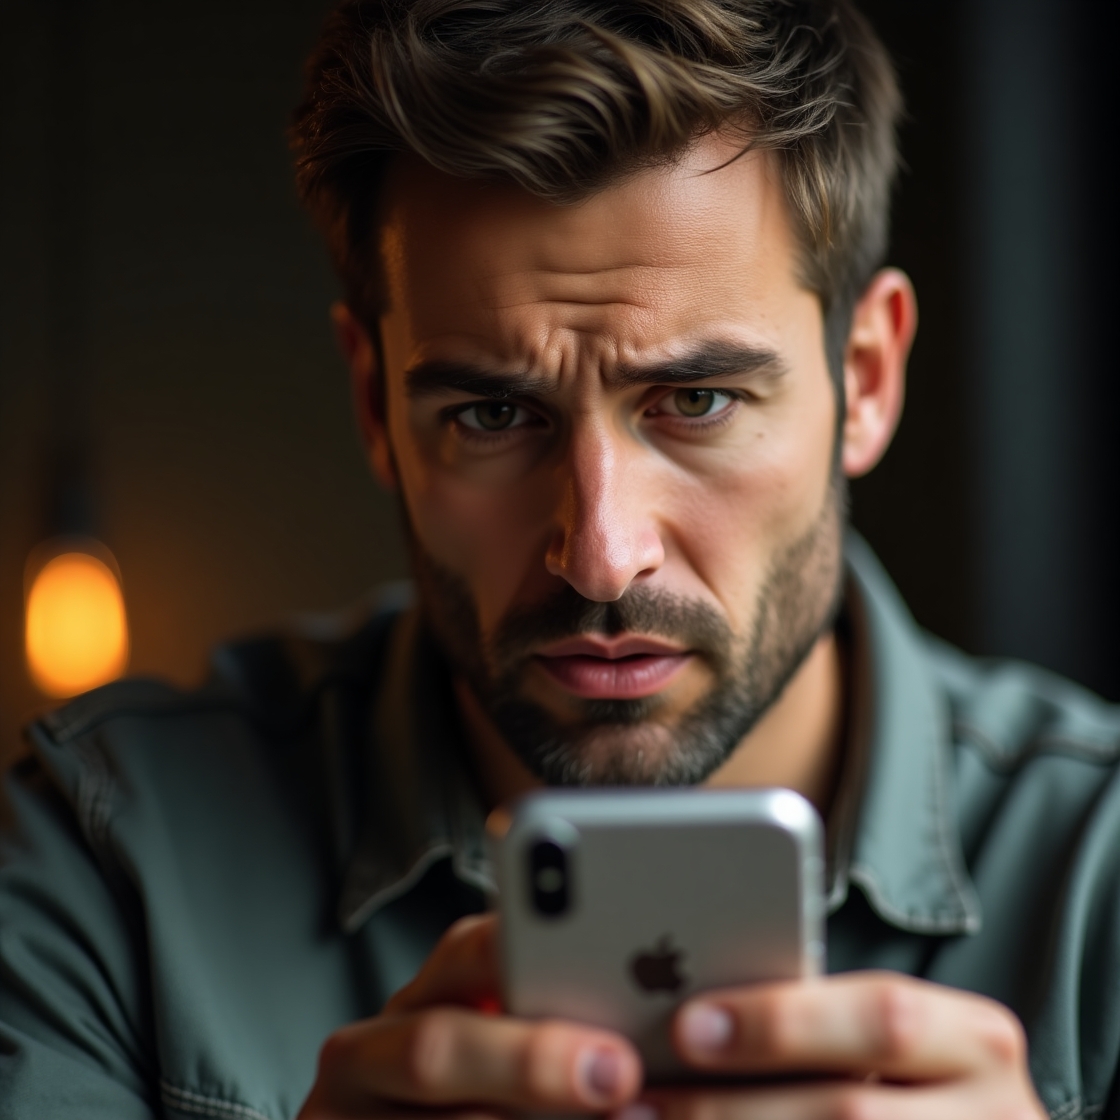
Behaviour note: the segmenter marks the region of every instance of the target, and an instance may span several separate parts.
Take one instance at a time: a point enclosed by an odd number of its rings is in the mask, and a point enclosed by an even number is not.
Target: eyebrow
[[[733,375],[742,376],[761,375],[769,379],[775,379],[784,375],[789,368],[777,352],[766,348],[720,341],[705,342],[685,355],[662,362],[645,365],[624,365],[609,376],[611,383],[623,385],[644,384],[682,384]]]
[[[683,356],[656,363],[623,365],[608,374],[608,384],[621,387],[640,384],[684,384],[732,375],[743,376],[761,375],[773,380],[785,374],[788,368],[778,352],[765,348],[720,341],[705,342]],[[516,396],[548,395],[558,389],[554,379],[536,377],[523,372],[501,373],[467,362],[434,359],[417,363],[405,372],[406,395],[413,399],[450,392],[458,392],[483,398],[500,399]]]
[[[496,373],[489,369],[466,362],[435,359],[418,363],[405,371],[405,386],[407,396],[412,399],[449,392],[459,392],[480,397],[498,399],[514,396],[545,394],[557,390],[553,380],[516,372],[506,374]]]

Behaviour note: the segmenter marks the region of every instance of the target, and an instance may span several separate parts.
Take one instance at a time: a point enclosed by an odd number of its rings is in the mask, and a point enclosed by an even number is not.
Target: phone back
[[[511,1013],[527,1017],[556,1016],[598,1024],[618,1031],[635,1040],[652,1079],[682,1075],[667,1033],[672,1012],[683,999],[706,989],[761,980],[800,978],[820,973],[824,959],[823,828],[810,803],[789,790],[673,790],[549,791],[528,796],[490,825],[497,871],[505,1004]]]

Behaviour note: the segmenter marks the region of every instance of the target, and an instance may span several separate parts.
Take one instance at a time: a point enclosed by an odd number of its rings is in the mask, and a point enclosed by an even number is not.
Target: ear
[[[331,306],[330,314],[337,342],[349,369],[354,407],[373,471],[382,485],[389,489],[396,489],[397,477],[388,436],[384,408],[383,373],[380,360],[380,350],[366,329],[344,302],[337,302]]]
[[[897,428],[904,401],[906,365],[917,325],[917,303],[912,284],[904,272],[894,268],[879,270],[855,306],[844,358],[845,414],[842,432],[842,467],[847,477],[857,477],[870,471],[883,456]]]

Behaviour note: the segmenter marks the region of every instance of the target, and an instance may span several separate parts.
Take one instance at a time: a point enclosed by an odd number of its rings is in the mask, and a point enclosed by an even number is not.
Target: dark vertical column
[[[892,207],[892,234],[888,262],[910,274],[918,295],[920,326],[909,364],[906,403],[899,431],[882,464],[852,487],[852,520],[878,553],[920,624],[970,651],[976,647],[972,490],[975,474],[967,427],[972,404],[958,294],[966,245],[961,234],[963,190],[971,186],[961,177],[960,74],[947,63],[959,53],[959,11],[972,0],[857,0],[889,48],[898,70],[906,107],[899,134],[902,168]]]
[[[976,0],[962,11],[966,77],[965,126],[969,134],[969,284],[966,289],[975,407],[978,641],[984,652],[1025,656],[1115,693],[1120,686],[1116,670],[1117,572],[1110,569],[1111,535],[1103,521],[1116,518],[1117,485],[1107,441],[1116,441],[1114,386],[1102,393],[1102,363],[1116,363],[1105,340],[1101,283],[1116,283],[1101,254],[1102,224],[1090,146],[1098,125],[1112,131],[1111,120],[1091,88],[1093,38],[1098,6],[1078,0]]]
[[[47,205],[46,252],[48,260],[46,321],[51,433],[45,474],[44,535],[91,534],[94,530],[89,478],[88,366],[89,362],[89,159],[87,25],[92,4],[78,0],[51,0],[48,7],[50,44],[46,158]]]

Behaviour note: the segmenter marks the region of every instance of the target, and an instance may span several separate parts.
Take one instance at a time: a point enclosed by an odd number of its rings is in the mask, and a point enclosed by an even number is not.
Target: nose
[[[635,579],[654,573],[665,560],[664,546],[649,503],[643,495],[640,473],[641,451],[623,446],[623,441],[608,429],[589,426],[573,433],[563,465],[561,497],[556,514],[556,528],[545,557],[547,571],[564,579],[586,599],[602,602],[618,600]]]

